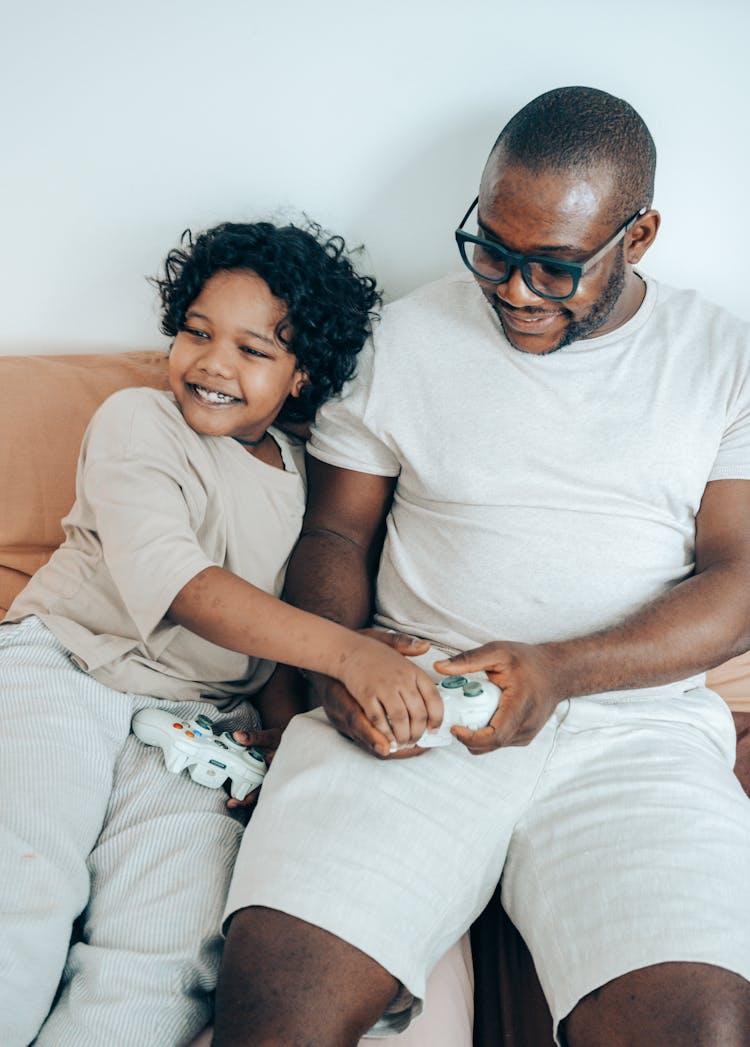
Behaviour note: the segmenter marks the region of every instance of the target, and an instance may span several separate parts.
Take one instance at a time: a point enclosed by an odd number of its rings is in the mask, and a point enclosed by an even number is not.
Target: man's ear
[[[628,232],[628,238],[626,250],[626,259],[628,263],[635,264],[640,261],[643,256],[653,243],[656,237],[660,224],[661,218],[659,212],[653,209],[649,209],[641,216],[635,222]]]

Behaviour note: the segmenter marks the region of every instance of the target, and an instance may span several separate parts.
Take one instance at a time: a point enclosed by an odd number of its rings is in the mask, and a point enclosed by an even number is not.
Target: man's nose
[[[512,265],[509,279],[496,287],[496,295],[505,303],[515,308],[521,308],[531,306],[536,306],[545,301],[542,297],[534,293],[524,280],[520,267]]]

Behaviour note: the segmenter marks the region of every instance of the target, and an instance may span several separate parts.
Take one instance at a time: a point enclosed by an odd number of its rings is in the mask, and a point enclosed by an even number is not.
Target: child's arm
[[[439,727],[442,716],[442,705],[435,685],[427,674],[386,645],[328,620],[290,606],[224,569],[214,565],[202,570],[180,590],[170,606],[167,617],[207,640],[225,648],[321,673],[339,680],[353,696],[371,723],[384,736],[379,752],[384,756],[397,745],[416,741],[426,729]]]

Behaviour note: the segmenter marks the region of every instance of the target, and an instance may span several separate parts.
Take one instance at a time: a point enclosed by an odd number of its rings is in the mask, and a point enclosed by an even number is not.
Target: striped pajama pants
[[[143,745],[130,732],[131,717],[141,708],[159,705],[183,719],[204,712],[216,719],[217,709],[208,702],[177,703],[113,691],[75,667],[49,630],[33,617],[17,625],[0,626],[0,753],[0,883],[2,887],[0,946],[0,1041],[4,1047],[86,1047],[183,1047],[209,1020],[221,949],[220,921],[229,879],[244,826],[244,816],[226,810],[224,789],[212,790],[166,770],[161,749]],[[247,702],[221,721],[222,729],[257,726],[257,714]]]

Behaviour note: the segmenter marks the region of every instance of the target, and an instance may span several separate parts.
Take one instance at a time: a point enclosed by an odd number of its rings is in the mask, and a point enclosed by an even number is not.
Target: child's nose
[[[205,350],[197,362],[199,368],[209,374],[228,376],[233,373],[233,354],[230,347],[217,341],[212,341],[206,345]]]

